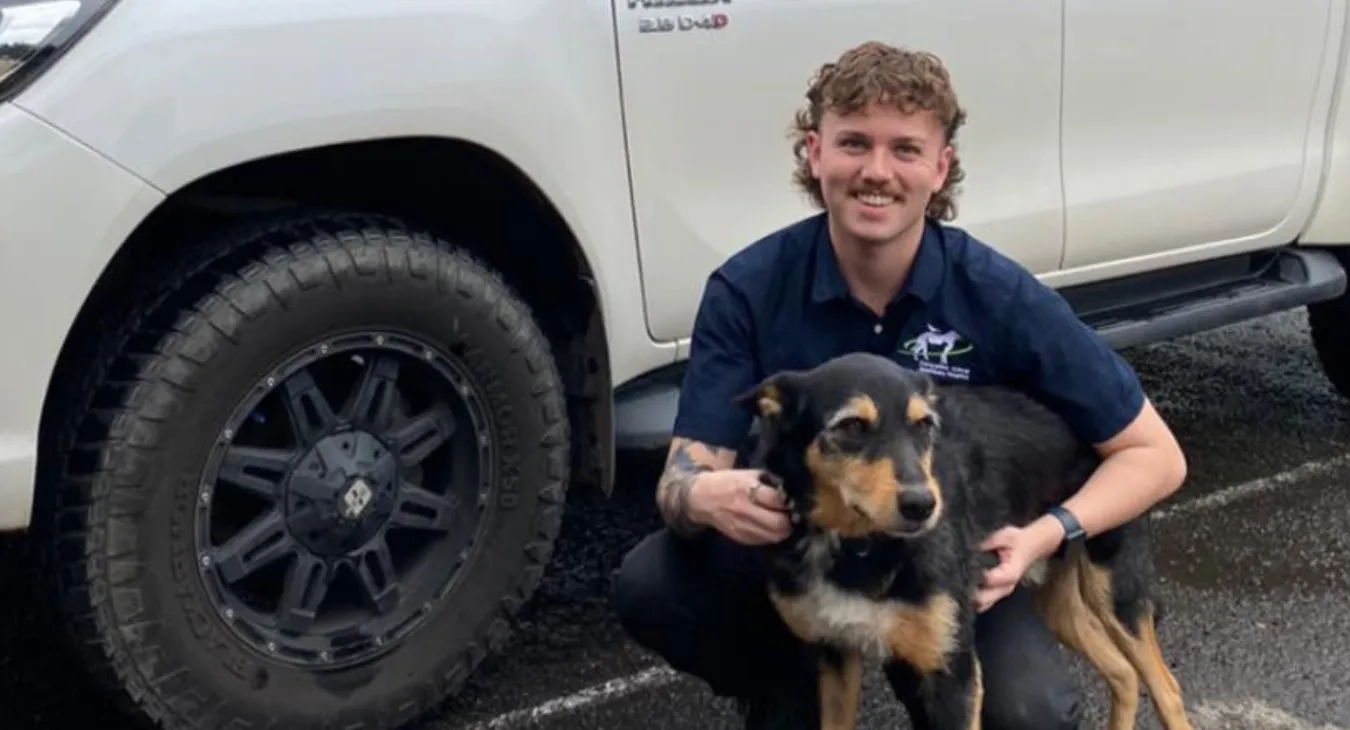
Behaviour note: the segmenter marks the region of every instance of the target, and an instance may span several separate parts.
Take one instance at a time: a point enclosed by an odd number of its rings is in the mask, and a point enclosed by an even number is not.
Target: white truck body
[[[660,448],[671,414],[673,371],[688,354],[688,336],[706,275],[738,248],[813,211],[789,183],[792,160],[786,131],[813,71],[848,47],[873,39],[929,49],[947,61],[969,120],[957,144],[968,175],[955,221],[1069,295],[1120,346],[1185,333],[1297,306],[1321,307],[1320,348],[1339,387],[1344,377],[1331,355],[1344,304],[1340,246],[1350,243],[1350,43],[1347,4],[1333,0],[1227,0],[1219,4],[1067,0],[923,2],[848,0],[0,0],[0,308],[12,354],[0,363],[0,530],[32,529],[45,519],[38,495],[54,487],[40,464],[65,448],[45,414],[60,405],[53,393],[82,371],[77,347],[95,333],[80,317],[95,315],[126,271],[192,246],[194,237],[141,244],[171,204],[226,217],[286,206],[289,192],[314,186],[313,201],[341,207],[349,200],[324,182],[355,171],[354,142],[378,165],[386,143],[408,140],[450,161],[473,158],[485,190],[506,185],[493,215],[557,221],[559,236],[510,243],[522,257],[547,248],[568,249],[594,299],[593,329],[569,343],[595,364],[589,379],[563,375],[576,398],[570,428],[594,441],[573,451],[572,478],[609,489],[615,447]],[[415,224],[456,226],[478,212],[448,195]],[[439,179],[457,170],[430,166],[406,171],[434,202]],[[23,59],[13,49],[55,38],[52,56]],[[167,710],[151,713],[170,728],[189,721]],[[252,194],[256,179],[276,184]],[[378,199],[374,183],[361,202]]]

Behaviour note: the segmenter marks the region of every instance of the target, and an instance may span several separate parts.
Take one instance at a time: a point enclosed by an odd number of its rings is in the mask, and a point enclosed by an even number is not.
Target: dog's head
[[[933,469],[933,450],[938,424],[935,385],[930,378],[879,356],[859,353],[838,357],[810,370],[780,372],[735,400],[760,416],[760,438],[755,460],[763,468],[781,477],[786,494],[805,519],[814,526],[853,539],[875,534],[909,538],[930,531],[941,515],[943,500]]]

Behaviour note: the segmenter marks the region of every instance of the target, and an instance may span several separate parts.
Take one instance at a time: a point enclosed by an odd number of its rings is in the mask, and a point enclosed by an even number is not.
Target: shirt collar
[[[935,221],[925,217],[923,234],[911,269],[905,283],[895,298],[899,300],[907,296],[912,296],[926,303],[935,295],[942,281],[943,267],[942,245],[940,225]],[[816,252],[812,291],[812,300],[816,303],[849,298],[851,293],[839,267],[830,241],[826,216],[822,213],[817,229],[815,246]]]

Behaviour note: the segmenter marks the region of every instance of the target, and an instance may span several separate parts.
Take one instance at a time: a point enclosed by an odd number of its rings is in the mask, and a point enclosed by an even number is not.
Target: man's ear
[[[777,419],[796,410],[797,404],[799,374],[792,371],[783,371],[767,377],[753,388],[735,397],[733,401],[737,406],[747,408],[763,419]]]

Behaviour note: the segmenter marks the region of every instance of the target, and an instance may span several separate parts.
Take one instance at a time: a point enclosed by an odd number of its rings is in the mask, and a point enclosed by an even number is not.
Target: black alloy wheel
[[[213,605],[247,644],[287,662],[337,667],[367,660],[416,631],[445,594],[478,541],[493,479],[494,444],[483,398],[462,366],[424,342],[390,333],[353,333],[305,350],[270,374],[236,410],[217,439],[202,480],[195,530],[197,552]]]

